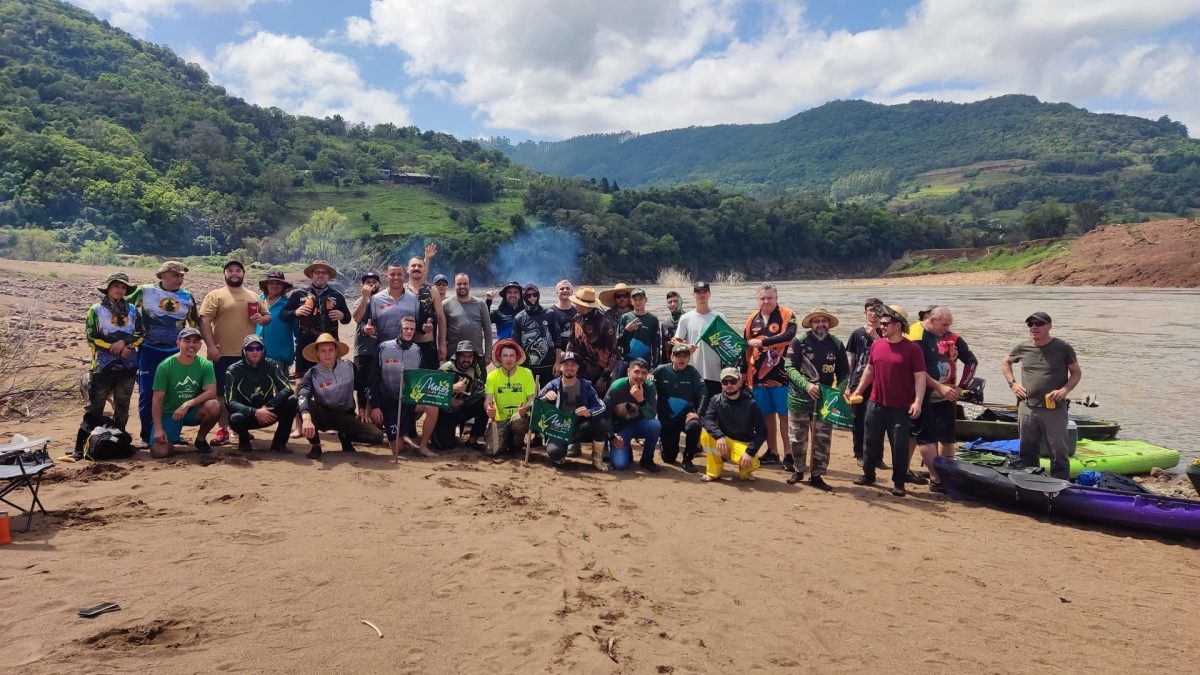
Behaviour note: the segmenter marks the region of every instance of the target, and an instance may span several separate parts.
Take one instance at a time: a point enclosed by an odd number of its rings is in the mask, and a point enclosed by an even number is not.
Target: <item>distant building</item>
[[[387,179],[391,177],[393,173],[391,169],[378,169],[379,177],[383,179]]]
[[[429,174],[421,173],[399,172],[392,172],[390,176],[392,182],[396,184],[417,185],[432,185],[438,178]]]

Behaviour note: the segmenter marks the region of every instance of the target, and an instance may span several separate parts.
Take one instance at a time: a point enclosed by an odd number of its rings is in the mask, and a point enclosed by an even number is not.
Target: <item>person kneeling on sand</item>
[[[202,454],[211,452],[206,436],[220,418],[223,409],[217,398],[215,369],[212,362],[198,355],[201,344],[201,332],[188,326],[180,331],[177,340],[179,352],[162,361],[156,369],[153,384],[152,418],[153,424],[151,455],[156,458],[165,458],[171,454],[172,443],[179,440],[182,426],[198,426],[195,445]]]
[[[371,375],[367,389],[370,405],[370,418],[374,424],[383,426],[394,458],[398,458],[407,422],[425,414],[418,451],[423,457],[437,457],[436,453],[428,447],[437,423],[439,410],[436,406],[407,404],[401,402],[406,371],[420,369],[423,351],[414,341],[416,329],[416,318],[406,315],[400,321],[400,335],[395,339],[385,341],[380,344],[375,370]]]
[[[702,421],[701,445],[705,450],[707,458],[706,474],[701,480],[708,482],[719,480],[722,475],[725,459],[738,464],[740,481],[751,480],[753,471],[759,468],[760,462],[756,455],[766,440],[767,430],[765,419],[748,389],[743,388],[741,373],[737,368],[729,367],[720,372],[722,392],[710,399]]]
[[[342,359],[349,351],[349,347],[328,333],[324,333],[303,349],[302,358],[315,364],[305,372],[298,391],[298,406],[302,420],[302,433],[310,441],[309,459],[319,459],[322,453],[319,430],[336,430],[343,452],[355,452],[352,440],[374,444],[382,442],[383,433],[367,421],[368,412],[364,401],[356,410],[354,369],[351,363]]]
[[[645,360],[636,358],[628,363],[628,376],[615,380],[605,396],[605,404],[612,412],[613,429],[616,436],[612,445],[617,449],[628,448],[632,454],[632,441],[636,438],[643,440],[643,448],[639,466],[651,473],[657,473],[662,469],[653,461],[654,453],[662,427],[657,418],[657,391],[653,383],[648,382],[649,366]]]
[[[564,443],[558,440],[547,438],[547,454],[557,467],[564,464],[569,445],[577,443],[590,443],[592,450],[592,464],[598,470],[607,471],[608,467],[603,460],[604,445],[609,435],[609,427],[605,415],[606,407],[595,391],[591,383],[578,377],[579,364],[577,356],[572,352],[565,352],[560,359],[561,376],[548,382],[539,393],[539,398],[554,403],[558,410],[573,410],[576,418],[574,432],[570,443]]]
[[[518,365],[526,357],[519,344],[511,339],[497,341],[493,348],[493,359],[500,366],[488,374],[485,387],[486,397],[485,409],[490,420],[486,441],[485,455],[493,457],[509,449],[515,452],[523,452],[529,425],[528,411],[537,392],[532,373],[529,369]]]
[[[243,340],[243,358],[230,366],[226,372],[224,397],[229,411],[230,428],[238,435],[238,451],[246,452],[252,451],[250,431],[278,424],[269,449],[274,452],[290,453],[287,442],[290,429],[297,412],[297,403],[282,361],[265,357],[264,337],[252,333]]]

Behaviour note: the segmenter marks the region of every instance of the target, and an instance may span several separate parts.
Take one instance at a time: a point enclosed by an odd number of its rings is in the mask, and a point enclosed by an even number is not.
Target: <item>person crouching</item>
[[[252,450],[251,430],[277,425],[270,447],[271,452],[290,453],[287,443],[289,431],[297,412],[297,403],[282,361],[266,357],[264,337],[250,333],[243,341],[243,358],[230,366],[226,372],[224,397],[229,411],[229,425],[238,437],[238,450],[245,453]]]

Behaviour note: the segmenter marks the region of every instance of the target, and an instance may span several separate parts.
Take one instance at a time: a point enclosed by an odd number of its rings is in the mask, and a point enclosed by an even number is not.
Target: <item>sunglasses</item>
[[[1030,321],[1026,323],[1027,327],[1042,327],[1047,325],[1047,323],[1042,321]]]
[[[878,324],[882,327],[886,327],[895,323],[897,323],[891,320],[880,320]]]
[[[525,297],[540,297],[540,293],[534,292],[527,292],[526,294],[525,292]]]
[[[250,352],[260,352],[264,350],[264,347],[261,345],[251,345],[244,347],[243,351]]]
[[[741,383],[739,380],[730,378],[721,381],[722,385],[733,385]]]
[[[618,299],[628,299],[632,296],[629,294],[614,294],[613,298]]]

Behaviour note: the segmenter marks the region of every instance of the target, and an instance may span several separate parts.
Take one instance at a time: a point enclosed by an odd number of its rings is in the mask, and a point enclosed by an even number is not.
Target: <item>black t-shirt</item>
[[[563,384],[560,388],[559,398],[561,402],[558,407],[562,410],[568,410],[573,411],[581,405],[581,384],[577,379],[575,384],[570,386]]]
[[[572,323],[577,311],[574,304],[567,309],[561,309],[556,306],[551,306],[546,309],[551,313],[557,323],[559,330],[555,336],[555,347],[565,351],[567,347],[567,342],[571,336],[573,329]]]
[[[847,351],[855,354],[855,361],[849,380],[849,390],[853,391],[865,370],[868,362],[872,343],[879,338],[879,334],[868,330],[864,327],[859,327],[853,331],[846,345]]]

